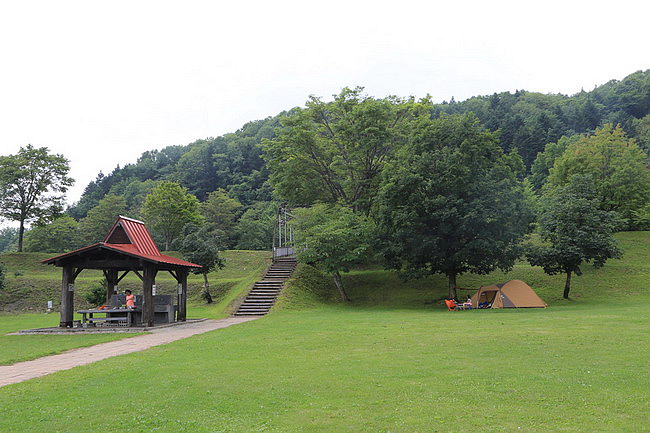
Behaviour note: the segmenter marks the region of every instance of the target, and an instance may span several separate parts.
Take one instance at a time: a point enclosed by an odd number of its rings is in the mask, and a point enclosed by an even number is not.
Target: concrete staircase
[[[285,282],[291,275],[297,264],[295,257],[282,257],[274,260],[272,264],[267,270],[262,280],[256,282],[247,296],[234,315],[237,316],[262,316],[267,314],[275,302]]]

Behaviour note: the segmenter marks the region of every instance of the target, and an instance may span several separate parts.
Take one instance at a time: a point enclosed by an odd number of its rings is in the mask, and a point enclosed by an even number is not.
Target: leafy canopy
[[[204,221],[199,212],[199,202],[196,197],[187,192],[187,190],[175,182],[163,181],[157,185],[155,189],[146,198],[143,207],[143,215],[147,224],[155,234],[159,234],[165,240],[165,249],[168,250],[171,244],[182,232],[184,226],[189,223],[201,224]]]
[[[31,145],[20,148],[18,154],[0,157],[0,216],[20,223],[18,246],[18,251],[22,251],[24,230],[26,224],[36,221],[43,225],[59,214],[63,209],[65,194],[74,181],[68,176],[69,168],[69,161],[61,154],[50,154],[47,147],[35,148]]]
[[[289,201],[290,205],[310,205],[317,202],[340,203],[359,211],[368,212],[378,188],[378,176],[398,145],[403,142],[406,127],[417,114],[428,115],[424,105],[395,98],[375,99],[364,94],[363,88],[345,89],[330,102],[324,102],[319,98],[311,96],[304,109],[296,109],[281,120],[283,126],[275,139],[263,141],[263,146],[271,175],[271,180],[278,195]]]
[[[414,131],[411,142],[386,169],[376,211],[379,230],[378,247],[385,259],[387,266],[400,271],[405,278],[415,278],[436,273],[448,275],[450,288],[449,297],[455,297],[456,276],[466,272],[485,274],[497,269],[509,270],[520,253],[518,243],[527,232],[532,215],[525,198],[524,189],[517,176],[523,173],[521,158],[515,153],[505,155],[498,144],[497,135],[485,130],[474,115],[445,116],[434,120],[422,120]]]
[[[316,262],[320,265],[329,273],[333,275],[343,301],[349,300],[341,282],[340,272],[348,272],[350,267],[366,259],[368,254],[372,224],[369,219],[354,212],[349,208],[337,205],[323,204],[318,204],[308,208],[300,208],[294,210],[296,233],[296,249],[299,260],[308,263]]]
[[[650,202],[650,171],[646,167],[647,155],[636,144],[634,140],[626,138],[625,134],[621,127],[609,124],[596,131],[594,135],[580,138],[577,142],[570,144],[561,156],[556,159],[548,178],[548,187],[555,188],[568,185],[574,175],[590,175],[593,180],[599,199],[601,209],[611,211],[618,211],[623,218],[632,218],[633,212],[642,208]]]
[[[567,274],[567,281],[563,297],[568,298],[571,274],[581,275],[580,265],[591,262],[597,268],[602,267],[609,258],[621,258],[622,253],[612,235],[622,223],[616,212],[602,210],[594,181],[590,175],[574,175],[568,185],[560,187],[555,190],[547,190],[542,198],[542,211],[539,217],[539,229],[543,245],[531,245],[526,255],[530,265],[541,266],[548,275],[563,273]]]

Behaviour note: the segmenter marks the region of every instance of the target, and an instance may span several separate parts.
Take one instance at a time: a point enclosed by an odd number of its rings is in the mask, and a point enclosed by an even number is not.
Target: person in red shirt
[[[126,300],[126,304],[127,308],[134,308],[135,306],[135,295],[132,294],[132,291],[127,289],[126,291],[125,289]]]

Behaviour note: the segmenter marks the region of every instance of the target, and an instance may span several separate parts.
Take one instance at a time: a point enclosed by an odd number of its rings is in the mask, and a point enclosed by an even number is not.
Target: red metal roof
[[[201,268],[202,266],[180,259],[161,254],[152,238],[146,228],[143,222],[122,216],[119,216],[103,242],[98,243],[73,251],[56,256],[42,261],[42,263],[51,264],[57,260],[96,248],[106,248],[127,254],[131,256],[142,258],[151,262],[169,264],[194,268]]]

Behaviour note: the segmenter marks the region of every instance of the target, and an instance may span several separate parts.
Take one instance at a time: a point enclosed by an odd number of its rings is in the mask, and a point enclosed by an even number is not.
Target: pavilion
[[[60,317],[60,327],[73,327],[75,278],[85,269],[102,270],[107,281],[107,303],[113,294],[118,283],[131,271],[142,280],[143,301],[142,312],[142,323],[147,326],[154,326],[154,302],[152,290],[158,271],[168,271],[178,283],[178,304],[177,321],[185,321],[187,304],[187,279],[189,271],[201,268],[199,265],[169,256],[161,254],[143,222],[122,216],[119,216],[103,241],[83,248],[43,260],[42,263],[62,267],[62,283]]]

